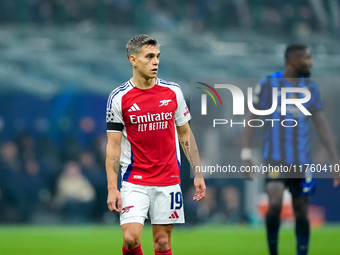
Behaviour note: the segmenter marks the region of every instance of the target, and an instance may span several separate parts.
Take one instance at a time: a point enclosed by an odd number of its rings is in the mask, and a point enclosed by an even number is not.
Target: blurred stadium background
[[[106,140],[105,110],[107,97],[114,88],[131,77],[131,68],[125,54],[125,43],[136,34],[147,33],[160,40],[162,53],[159,77],[180,83],[188,101],[190,78],[228,77],[235,78],[253,78],[265,76],[283,67],[283,52],[286,45],[294,42],[305,43],[311,46],[314,60],[313,77],[330,79],[327,86],[321,88],[325,111],[336,134],[340,127],[340,122],[337,116],[338,105],[340,62],[340,1],[336,0],[255,0],[178,0],[174,1],[154,0],[0,0],[0,177],[0,224],[118,224],[116,215],[109,213],[106,207],[106,177],[104,163]],[[192,181],[189,176],[187,162],[183,160],[182,169],[182,178],[188,226],[200,224],[242,224],[261,226],[261,214],[264,204],[262,180],[248,182],[242,179],[207,179],[209,198],[198,204],[191,203]],[[340,221],[339,189],[333,189],[331,179],[319,179],[317,191],[310,202],[314,225],[335,224]],[[225,145],[226,155],[234,165],[240,165],[239,154],[239,134],[229,133],[226,129]],[[315,138],[314,151],[316,162],[329,162],[319,142]],[[293,224],[289,205],[284,216],[288,226]],[[195,135],[199,145],[204,148],[203,136]],[[260,145],[254,145],[255,149],[260,152]]]

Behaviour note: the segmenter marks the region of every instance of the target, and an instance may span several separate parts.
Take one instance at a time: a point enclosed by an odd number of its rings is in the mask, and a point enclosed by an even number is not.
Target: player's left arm
[[[315,126],[319,137],[323,144],[326,148],[331,158],[333,164],[340,164],[340,160],[337,151],[334,137],[331,130],[330,126],[322,110],[319,110],[312,115]],[[334,175],[334,187],[339,186],[340,184],[340,176],[338,175]],[[336,174],[334,171],[332,173]]]
[[[195,174],[194,184],[196,189],[195,196],[194,194],[193,200],[198,201],[204,198],[206,189],[205,182],[202,174],[200,170],[200,166],[201,166],[199,154],[195,138],[191,130],[188,121],[187,123],[181,126],[177,126],[177,128],[178,138],[182,148]]]

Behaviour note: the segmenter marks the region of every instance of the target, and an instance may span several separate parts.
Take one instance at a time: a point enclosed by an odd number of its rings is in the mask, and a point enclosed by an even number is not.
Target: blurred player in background
[[[315,82],[307,78],[311,75],[312,61],[311,54],[309,48],[305,45],[294,44],[287,47],[285,54],[285,65],[284,69],[274,73],[261,81],[254,90],[253,103],[255,109],[262,110],[270,109],[272,104],[272,88],[277,88],[279,94],[283,87],[292,87],[307,88],[311,93],[311,99],[303,105],[311,114],[319,137],[329,152],[333,164],[340,164],[336,148],[329,125],[325,118],[322,108],[322,104],[319,89]],[[278,254],[278,236],[280,224],[280,214],[282,206],[284,188],[288,188],[292,195],[293,208],[296,221],[295,230],[297,245],[297,255],[303,255],[308,253],[310,230],[308,215],[309,196],[314,192],[315,186],[315,180],[309,176],[296,176],[290,175],[282,176],[283,173],[272,172],[267,175],[266,182],[266,189],[269,199],[269,206],[266,218],[266,225],[268,246],[271,255]],[[292,164],[297,166],[312,163],[310,139],[309,133],[310,125],[309,116],[302,113],[296,106],[291,105],[287,106],[287,115],[281,115],[280,98],[278,95],[278,108],[269,116],[265,118],[280,120],[273,124],[270,122],[266,122],[263,135],[263,158],[266,163],[272,166],[288,165]],[[244,133],[243,148],[241,152],[241,158],[245,166],[252,166],[251,155],[251,142],[254,132],[254,128],[246,126]],[[297,121],[298,125],[294,127],[283,127],[280,122],[286,119],[293,119]],[[302,98],[305,96],[301,93],[288,93],[286,98]],[[258,118],[255,114],[249,113],[246,120]],[[340,184],[340,179],[335,177],[334,182],[335,187]]]
[[[196,143],[188,123],[191,117],[180,88],[177,84],[159,79],[157,75],[159,64],[160,52],[157,40],[146,35],[138,35],[128,42],[126,48],[128,57],[133,68],[133,77],[128,81],[117,88],[109,95],[107,106],[107,135],[108,139],[106,161],[106,165],[108,185],[108,196],[107,203],[111,212],[120,212],[120,222],[123,234],[123,254],[140,255],[142,251],[140,241],[144,223],[149,211],[153,232],[153,238],[155,254],[172,255],[171,246],[173,223],[184,223],[183,200],[180,184],[180,154],[178,142],[179,141],[191,167],[200,166],[200,161]],[[199,173],[195,173],[194,185],[197,189],[193,199],[198,201],[204,198],[206,189],[204,179]],[[117,188],[117,176],[120,164],[122,173],[122,187],[120,193]]]

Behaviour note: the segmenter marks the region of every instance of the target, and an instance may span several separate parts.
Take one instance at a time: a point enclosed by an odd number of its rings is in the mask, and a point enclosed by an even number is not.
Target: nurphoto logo
[[[232,116],[245,115],[245,99],[246,99],[248,110],[255,115],[260,116],[269,116],[276,111],[282,116],[286,116],[289,112],[295,117],[301,114],[308,116],[312,115],[303,104],[307,103],[311,98],[311,92],[305,87],[284,87],[280,88],[274,87],[271,90],[271,106],[267,109],[257,109],[254,105],[258,100],[258,94],[260,90],[259,85],[256,85],[254,91],[252,87],[247,87],[246,97],[238,85],[217,83],[212,86],[206,83],[200,82],[195,82],[202,85],[206,88],[196,87],[206,93],[201,94],[201,98],[200,102],[201,108],[201,115],[203,116],[208,114],[207,94],[211,98],[217,107],[217,101],[214,96],[216,96],[221,106],[223,106],[221,96],[216,90],[217,89],[222,92],[222,89],[230,92],[231,94],[223,101],[232,100]],[[236,124],[248,125],[252,127],[263,127],[265,122],[271,122],[272,127],[275,122],[280,122],[283,127],[294,127],[298,125],[297,118],[287,119],[280,120],[276,118],[256,119],[245,120],[237,122],[223,118],[214,118],[212,124],[214,128],[217,125],[224,125],[230,123],[231,127]],[[222,107],[218,110],[222,112],[226,110],[226,109]]]

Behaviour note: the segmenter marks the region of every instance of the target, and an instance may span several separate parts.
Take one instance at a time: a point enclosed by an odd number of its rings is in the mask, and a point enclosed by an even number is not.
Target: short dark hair
[[[288,45],[285,51],[285,60],[287,63],[290,58],[291,58],[293,52],[294,54],[295,52],[305,50],[309,48],[307,45],[301,44],[290,44],[292,45]]]
[[[139,34],[141,35],[138,35],[129,40],[129,41],[126,45],[126,51],[128,59],[132,54],[137,54],[141,52],[141,48],[145,45],[153,45],[159,48],[159,43],[156,39],[144,34]]]

